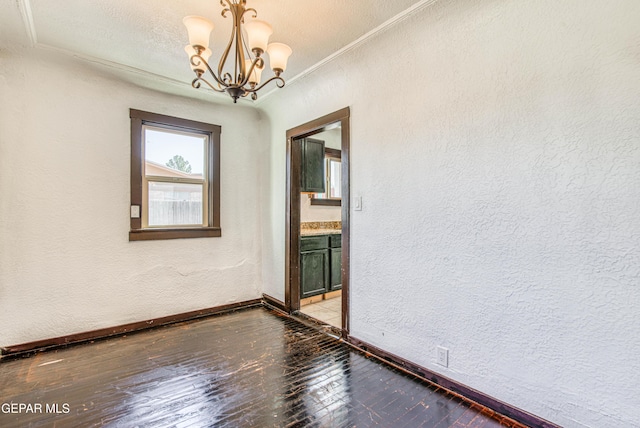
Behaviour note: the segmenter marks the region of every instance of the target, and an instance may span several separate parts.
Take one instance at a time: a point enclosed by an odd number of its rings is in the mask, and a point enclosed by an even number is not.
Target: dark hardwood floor
[[[0,362],[0,427],[285,427],[474,427],[521,426],[510,420],[370,358],[339,341],[297,321],[263,308],[254,308],[92,343],[37,354],[31,357]]]

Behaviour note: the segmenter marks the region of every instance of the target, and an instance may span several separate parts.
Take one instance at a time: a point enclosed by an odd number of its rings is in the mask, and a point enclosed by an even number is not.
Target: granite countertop
[[[318,235],[339,234],[341,233],[341,222],[337,221],[326,221],[322,222],[318,221],[318,222],[301,222],[300,236],[314,236]]]
[[[340,234],[342,230],[338,229],[301,229],[301,236],[312,236],[321,235],[336,234]]]

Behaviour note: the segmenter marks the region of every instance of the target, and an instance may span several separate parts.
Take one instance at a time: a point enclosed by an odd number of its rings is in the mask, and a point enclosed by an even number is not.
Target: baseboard
[[[283,312],[287,313],[285,303],[273,297],[263,293],[263,300],[264,304],[270,306]]]
[[[4,359],[67,346],[131,333],[176,323],[210,316],[251,307],[263,305],[261,298],[246,301],[224,305],[153,319],[126,324],[118,326],[74,334],[15,345],[0,348],[0,358]]]
[[[262,299],[256,299],[204,309],[107,328],[4,347],[0,349],[0,359],[18,357],[42,351],[49,350],[141,331],[181,322],[220,314],[242,309],[259,306],[269,306],[286,314],[285,303],[264,293]],[[561,428],[560,426],[510,405],[460,383],[377,347],[348,335],[345,342],[356,348],[398,368],[431,382],[465,398],[484,406],[529,427],[542,428]],[[300,321],[300,317],[295,318]]]
[[[397,367],[461,396],[497,412],[527,426],[537,428],[561,428],[560,426],[510,405],[451,379],[434,372],[426,368],[411,362],[403,358],[376,347],[351,336],[347,336],[346,342],[359,349]]]

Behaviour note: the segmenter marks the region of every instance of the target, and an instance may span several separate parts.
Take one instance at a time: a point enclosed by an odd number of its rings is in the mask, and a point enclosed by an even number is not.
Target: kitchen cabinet
[[[342,252],[341,248],[333,248],[329,250],[330,264],[330,286],[328,290],[333,291],[341,289],[341,262]]]
[[[331,234],[327,235],[305,236],[301,237],[301,247],[300,268],[301,273],[300,284],[301,288],[300,297],[305,298],[341,289],[341,234]]]
[[[329,281],[329,252],[327,248],[323,250],[315,250],[301,253],[301,298],[305,298],[325,293],[327,289]]]
[[[341,260],[342,256],[341,241],[341,234],[335,234],[333,235],[329,235],[329,243],[330,247],[329,250],[330,276],[329,291],[333,291],[341,289],[342,276],[341,273]]]
[[[314,193],[325,193],[325,188],[325,145],[324,141],[310,138],[300,139],[301,143],[301,192]]]

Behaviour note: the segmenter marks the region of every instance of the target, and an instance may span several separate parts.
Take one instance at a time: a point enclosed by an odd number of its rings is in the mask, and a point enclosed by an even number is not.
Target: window
[[[311,194],[311,205],[322,205],[341,206],[341,151],[335,149],[325,148],[325,186],[326,192],[324,193]]]
[[[330,199],[341,199],[341,160],[333,158],[326,158],[327,184],[327,197]]]
[[[221,237],[220,217],[220,126],[182,119],[131,109],[131,229],[129,235],[129,241],[206,237]]]

